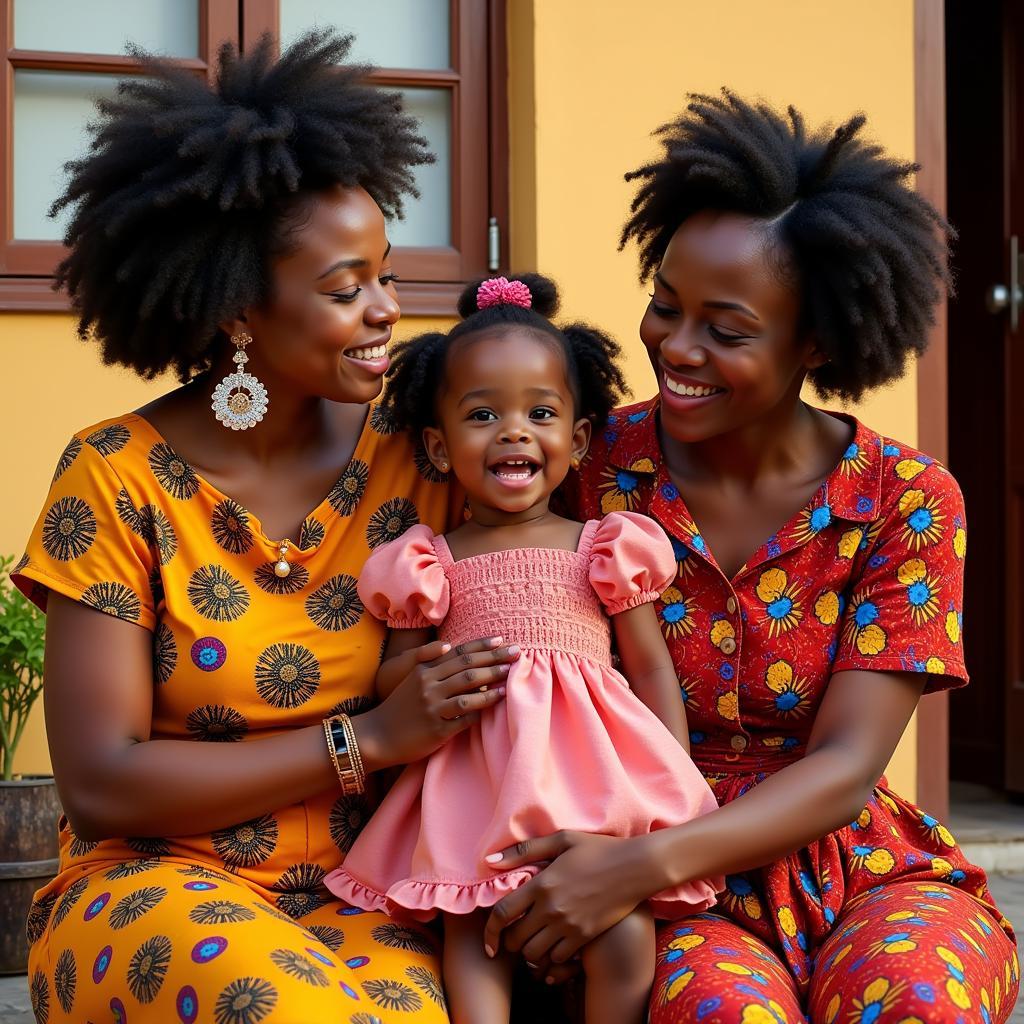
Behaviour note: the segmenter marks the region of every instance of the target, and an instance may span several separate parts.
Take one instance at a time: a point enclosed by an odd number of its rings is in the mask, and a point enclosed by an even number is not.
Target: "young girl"
[[[466,491],[471,518],[443,538],[419,524],[371,555],[359,580],[359,594],[368,609],[393,629],[377,684],[383,698],[404,673],[409,650],[427,643],[434,627],[447,645],[498,634],[519,656],[498,683],[506,697],[425,760],[409,765],[327,885],[354,905],[427,920],[441,910],[445,924],[444,976],[455,1024],[508,1021],[512,957],[483,947],[485,909],[538,872],[534,865],[502,872],[493,854],[514,843],[561,828],[629,837],[678,824],[715,808],[714,797],[687,754],[687,727],[677,679],[652,604],[676,573],[676,559],[664,531],[648,518],[625,511],[583,524],[557,516],[548,507],[552,493],[586,453],[592,430],[601,429],[624,384],[613,359],[619,350],[609,338],[585,326],[556,327],[550,319],[558,307],[554,283],[535,274],[512,280],[497,277],[466,290],[459,305],[464,320],[448,334],[427,334],[398,346],[384,403],[397,425],[422,438],[429,470],[454,476]],[[587,1024],[642,1022],[654,971],[653,916],[671,919],[710,907],[721,883],[698,881],[662,892],[582,950]],[[609,616],[623,673],[612,668]]]

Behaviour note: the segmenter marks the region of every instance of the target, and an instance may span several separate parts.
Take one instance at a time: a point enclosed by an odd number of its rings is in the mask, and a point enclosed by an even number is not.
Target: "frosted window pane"
[[[14,238],[25,240],[54,240],[62,237],[71,215],[66,209],[53,221],[46,213],[66,181],[63,164],[86,153],[89,138],[84,125],[95,116],[94,99],[99,95],[112,96],[116,90],[117,76],[28,70],[17,70],[14,77],[13,170]],[[410,88],[402,90],[407,111],[420,120],[421,130],[438,162],[416,169],[416,182],[422,194],[419,200],[406,200],[406,218],[389,225],[389,238],[395,246],[445,246],[451,244],[451,159],[450,155],[451,113],[450,92],[440,89]]]
[[[436,157],[436,163],[415,168],[416,181],[422,196],[417,200],[407,200],[405,206],[405,220],[393,220],[389,227],[389,240],[395,246],[446,246],[451,244],[451,103],[449,90],[418,88],[406,88],[399,91],[403,94],[406,111],[420,120],[420,132],[428,141],[430,149]]]
[[[353,32],[356,38],[351,55],[353,61],[368,61],[380,67],[411,69],[444,69],[450,67],[449,26],[449,0],[391,0],[385,5],[358,0],[280,0],[280,35],[284,45],[310,28],[333,26],[346,33]]]
[[[198,0],[14,0],[14,45],[19,49],[114,54],[122,54],[128,41],[168,56],[194,58],[198,56],[198,31],[199,23]]]
[[[118,76],[27,70],[17,70],[14,75],[13,162],[14,238],[30,240],[53,240],[63,236],[71,212],[65,210],[56,221],[47,216],[48,208],[61,191],[66,180],[62,164],[85,154],[89,140],[84,125],[96,115],[93,100],[98,96],[112,96],[115,91]]]

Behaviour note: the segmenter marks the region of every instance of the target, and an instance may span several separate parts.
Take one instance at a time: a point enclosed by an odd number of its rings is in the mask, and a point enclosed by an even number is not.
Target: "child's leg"
[[[585,977],[585,1024],[642,1024],[646,1019],[648,1001],[655,973],[655,932],[653,919],[647,907],[641,907],[586,946],[581,953]]]
[[[513,959],[503,951],[491,959],[484,952],[483,933],[488,912],[483,910],[467,915],[444,914],[443,976],[452,1024],[509,1024]]]

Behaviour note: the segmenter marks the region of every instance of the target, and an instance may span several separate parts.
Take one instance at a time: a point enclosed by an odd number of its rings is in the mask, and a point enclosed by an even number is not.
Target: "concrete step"
[[[1005,795],[981,786],[957,782],[951,785],[951,802],[947,824],[967,858],[986,871],[1007,873],[1024,872],[1024,805],[1009,800]]]
[[[1024,873],[1024,837],[1018,840],[996,841],[960,841],[960,846],[966,858],[988,873]]]

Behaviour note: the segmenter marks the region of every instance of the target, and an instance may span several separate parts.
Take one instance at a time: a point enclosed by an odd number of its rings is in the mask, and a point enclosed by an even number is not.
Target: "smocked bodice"
[[[449,581],[451,597],[447,616],[439,629],[439,638],[454,644],[485,637],[502,636],[506,644],[517,644],[525,649],[548,649],[576,655],[610,666],[610,626],[589,577],[589,552],[594,524],[587,524],[578,550],[524,548],[486,553],[454,561],[443,538],[434,538],[438,558]]]

